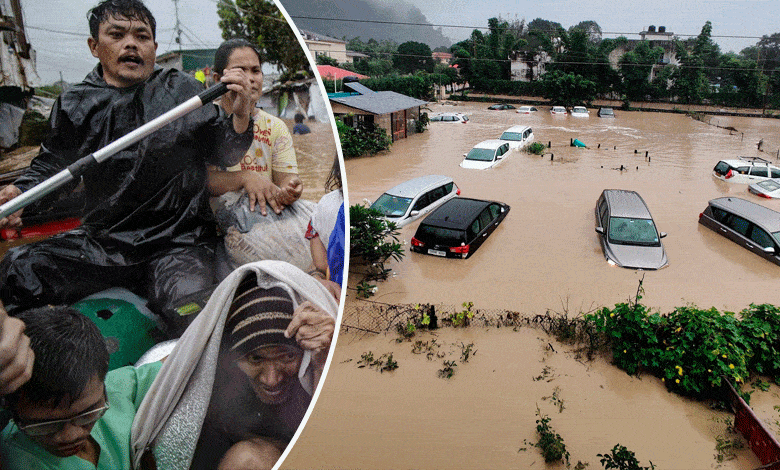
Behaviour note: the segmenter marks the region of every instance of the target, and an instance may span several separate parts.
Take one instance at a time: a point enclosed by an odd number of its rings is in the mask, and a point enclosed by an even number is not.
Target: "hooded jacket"
[[[109,252],[122,253],[126,262],[141,262],[157,248],[196,245],[215,233],[208,206],[206,163],[221,164],[240,158],[252,142],[252,124],[244,134],[234,132],[231,120],[215,105],[207,104],[168,125],[89,170],[83,177],[86,204],[82,227]],[[119,88],[108,85],[103,78],[99,64],[84,80],[61,95],[51,111],[49,134],[27,172],[14,183],[22,192],[27,190],[84,156],[96,151],[203,91],[202,83],[176,70],[156,67],[148,79],[132,87]],[[74,181],[69,188],[74,188],[79,181]]]

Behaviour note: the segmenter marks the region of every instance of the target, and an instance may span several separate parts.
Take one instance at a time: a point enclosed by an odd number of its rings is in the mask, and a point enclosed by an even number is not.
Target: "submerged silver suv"
[[[699,216],[699,223],[722,235],[740,245],[774,263],[780,265],[780,213],[746,200],[734,197],[723,197],[709,201],[708,206]]]
[[[667,255],[660,239],[667,235],[663,232],[658,232],[648,208],[639,194],[633,191],[609,189],[603,191],[596,204],[596,232],[601,235],[601,244],[605,257],[610,264],[633,269],[650,269],[655,270],[665,267],[668,263]]]

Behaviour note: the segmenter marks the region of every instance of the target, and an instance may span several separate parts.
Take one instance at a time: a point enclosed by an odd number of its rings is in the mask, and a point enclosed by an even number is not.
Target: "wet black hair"
[[[325,190],[332,191],[338,189],[343,189],[342,180],[340,166],[338,156],[337,154],[334,159],[333,165],[325,183]]]
[[[257,46],[246,39],[240,38],[233,38],[225,41],[219,46],[215,53],[213,72],[222,75],[229,61],[229,59],[234,50],[242,48],[250,48],[257,54],[260,64],[263,65],[263,55]]]
[[[296,113],[294,117],[294,121],[297,123],[302,123],[304,120],[305,116],[301,113]]]
[[[106,343],[96,324],[82,313],[68,306],[47,306],[22,312],[15,316],[25,323],[25,334],[30,338],[30,346],[35,355],[31,379],[7,398],[12,410],[22,395],[28,402],[48,407],[70,406],[80,397],[90,380],[96,376],[103,382],[108,371],[109,355]]]
[[[156,38],[156,22],[150,10],[139,0],[105,0],[87,12],[87,17],[92,38],[98,40],[99,28],[100,24],[112,18],[123,18],[141,21],[147,23],[150,27],[153,39]]]

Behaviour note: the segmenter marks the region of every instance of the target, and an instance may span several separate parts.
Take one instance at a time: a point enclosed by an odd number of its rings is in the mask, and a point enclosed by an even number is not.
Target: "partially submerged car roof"
[[[449,200],[429,215],[422,223],[428,225],[451,229],[465,230],[473,221],[472,215],[477,215],[486,207],[495,202],[468,198],[457,197]]]
[[[709,201],[709,205],[715,207],[722,209],[749,220],[758,224],[772,233],[780,231],[780,213],[755,203],[740,198],[732,197],[723,197],[714,199]]]
[[[509,128],[504,131],[505,132],[522,133],[526,131],[531,129],[530,126],[524,125],[517,125]]]
[[[426,175],[402,183],[390,189],[385,193],[395,196],[407,198],[412,198],[421,193],[453,181],[452,178],[441,175]]]
[[[614,217],[640,218],[645,219],[652,219],[651,215],[644,201],[639,194],[634,191],[624,190],[608,189],[603,192],[610,208],[610,215]]]
[[[477,148],[496,149],[502,145],[506,144],[506,141],[495,139],[486,140],[477,144],[472,148]]]

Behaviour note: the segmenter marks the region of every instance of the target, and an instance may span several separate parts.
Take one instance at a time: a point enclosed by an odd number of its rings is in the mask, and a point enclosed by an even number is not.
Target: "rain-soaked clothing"
[[[231,120],[213,104],[206,104],[92,168],[83,177],[86,205],[82,227],[50,239],[10,250],[0,265],[0,299],[17,310],[50,303],[69,303],[110,286],[124,286],[150,299],[150,307],[160,313],[176,298],[204,289],[214,284],[213,255],[216,231],[208,206],[206,163],[225,165],[235,164],[252,142],[252,126],[242,135],[234,131]],[[147,80],[132,87],[118,88],[105,84],[99,64],[82,82],[61,95],[52,109],[49,134],[27,172],[14,183],[22,191],[28,190],[82,157],[96,151],[201,92],[204,88],[198,81],[176,70],[156,68]]]

